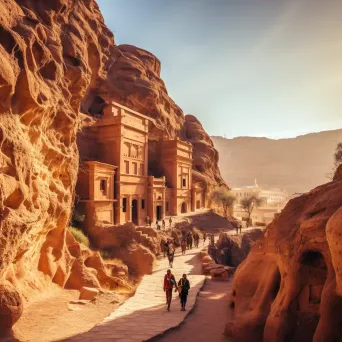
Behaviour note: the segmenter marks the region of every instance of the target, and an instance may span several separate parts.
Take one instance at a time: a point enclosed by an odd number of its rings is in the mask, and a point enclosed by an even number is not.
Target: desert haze
[[[271,188],[275,187],[285,189],[291,193],[298,192],[305,192],[321,184],[328,182],[332,173],[333,165],[333,156],[337,143],[342,141],[342,129],[338,130],[326,131],[299,136],[295,138],[283,139],[276,140],[267,138],[249,137],[239,137],[231,139],[226,139],[222,137],[212,137],[215,147],[219,153],[219,166],[224,180],[232,187],[237,187],[254,183],[255,177],[259,185],[266,188]]]

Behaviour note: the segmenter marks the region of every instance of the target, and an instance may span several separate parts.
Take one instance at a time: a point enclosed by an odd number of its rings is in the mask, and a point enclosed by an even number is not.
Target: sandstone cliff
[[[44,289],[48,278],[62,287],[78,288],[84,284],[101,286],[100,270],[85,266],[86,257],[79,251],[79,245],[67,236],[66,227],[69,221],[78,169],[78,153],[76,141],[81,100],[85,98],[89,88],[95,87],[100,80],[105,78],[112,59],[116,52],[112,34],[105,26],[97,5],[93,0],[76,1],[56,0],[46,1],[16,0],[7,0],[0,3],[0,171],[0,331],[10,327],[20,316],[22,309],[22,299],[28,300],[31,292]],[[103,284],[119,291],[125,287],[119,279],[102,275],[105,280]]]
[[[308,342],[341,341],[342,327],[340,314],[342,310],[342,274],[341,269],[342,237],[342,180],[341,173],[337,172],[334,181],[316,188],[308,193],[290,201],[279,216],[270,224],[263,237],[252,249],[246,260],[239,267],[234,278],[231,297],[232,318],[226,328],[226,333],[233,337],[234,341],[259,341],[270,342],[295,341]]]

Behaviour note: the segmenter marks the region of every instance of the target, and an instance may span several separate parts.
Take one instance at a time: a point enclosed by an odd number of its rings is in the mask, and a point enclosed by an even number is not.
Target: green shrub
[[[112,252],[110,248],[106,249],[100,250],[100,254],[103,259],[110,259],[112,255]]]
[[[77,241],[87,247],[91,246],[90,245],[88,237],[84,234],[82,230],[71,226],[69,226],[69,230],[76,240]]]

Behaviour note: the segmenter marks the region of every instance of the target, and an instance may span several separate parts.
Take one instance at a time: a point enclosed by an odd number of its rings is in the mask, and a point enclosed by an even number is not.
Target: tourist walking
[[[214,235],[212,234],[211,234],[210,239],[210,243],[213,247],[215,244]]]
[[[194,242],[195,248],[198,248],[199,244],[199,236],[196,232],[194,235]]]
[[[192,249],[193,239],[191,232],[188,232],[187,237],[187,247],[188,249]]]
[[[186,251],[187,243],[185,239],[182,239],[181,243],[181,247],[182,255],[185,255]]]
[[[169,226],[171,229],[172,222],[172,218],[170,216],[169,221]]]
[[[190,283],[188,279],[187,278],[186,274],[183,274],[182,278],[179,280],[178,285],[178,290],[180,298],[181,307],[181,311],[186,311],[186,308],[185,308],[187,300],[188,292],[190,288]]]
[[[164,259],[166,257],[168,252],[169,240],[167,240],[163,245]]]
[[[242,225],[240,222],[239,227],[239,231],[241,235],[242,233]]]
[[[236,226],[236,233],[238,236],[239,232],[239,226]]]
[[[163,230],[165,230],[166,224],[164,218],[162,221],[162,226]]]
[[[173,241],[169,242],[167,252],[168,259],[169,263],[169,267],[172,268],[173,266],[174,256],[175,252],[175,248],[172,242]]]
[[[149,224],[150,228],[152,225],[152,221],[153,220],[149,219]]]
[[[169,270],[168,268],[167,272],[164,277],[164,283],[163,288],[166,295],[167,312],[168,311],[170,311],[170,306],[171,304],[173,287],[176,286],[176,282],[175,278],[171,272],[170,268]]]
[[[161,230],[161,226],[159,224],[157,220],[157,225],[156,229],[159,230]]]
[[[148,226],[150,221],[149,216],[146,216],[145,222],[146,226]]]
[[[204,231],[203,236],[203,246],[205,244],[207,236],[207,235]]]

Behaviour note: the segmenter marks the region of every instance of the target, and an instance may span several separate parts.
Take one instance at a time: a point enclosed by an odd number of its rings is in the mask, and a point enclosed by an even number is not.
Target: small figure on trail
[[[240,222],[239,227],[239,231],[241,235],[242,233],[242,225]]]
[[[164,277],[164,283],[163,287],[165,294],[166,292],[166,297],[167,311],[170,311],[170,306],[172,298],[172,291],[174,286],[176,286],[176,283],[175,278],[172,274],[170,269],[168,269],[166,274]]]
[[[236,233],[238,236],[239,232],[239,226],[236,226]]]
[[[145,223],[147,227],[149,224],[149,220],[150,222],[149,216],[146,216]]]
[[[207,235],[204,231],[203,236],[203,246],[205,244],[207,236]]]
[[[149,219],[149,224],[150,228],[152,225],[152,221],[153,220]]]
[[[161,230],[161,226],[159,224],[157,220],[157,230]]]
[[[213,234],[210,236],[211,244],[212,245],[216,244],[215,243],[214,239],[214,235]]]
[[[193,239],[191,232],[188,232],[187,237],[187,247],[188,249],[192,249]]]
[[[195,248],[198,248],[199,242],[199,237],[198,233],[195,233],[194,236],[194,242]]]
[[[186,311],[185,307],[186,305],[187,300],[188,292],[190,288],[190,283],[188,279],[187,278],[186,274],[183,274],[182,278],[179,280],[178,285],[178,290],[180,298],[181,307],[181,311]]]
[[[164,231],[165,229],[166,224],[164,218],[162,221],[162,227]]]
[[[171,229],[172,222],[172,218],[170,216],[169,221],[169,226]]]
[[[172,242],[173,241],[169,242],[168,247],[167,254],[170,268],[174,267],[173,266],[174,256],[175,252],[175,248]]]
[[[168,239],[163,245],[163,247],[164,259],[166,256],[168,251],[169,241]]]
[[[185,239],[182,239],[181,243],[181,247],[182,255],[185,255],[187,246],[187,243]]]

